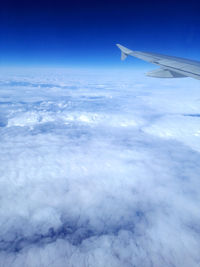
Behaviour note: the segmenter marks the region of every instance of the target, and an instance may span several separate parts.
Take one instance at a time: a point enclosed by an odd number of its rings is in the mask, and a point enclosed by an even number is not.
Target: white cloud
[[[0,184],[0,266],[22,267],[45,266],[198,266],[200,259],[199,253],[200,245],[200,215],[199,211],[200,197],[200,183],[199,179],[200,167],[199,140],[197,135],[198,129],[198,103],[197,82],[189,79],[183,82],[179,79],[175,81],[155,80],[136,75],[125,74],[117,75],[113,72],[101,75],[88,73],[78,73],[64,70],[51,73],[26,70],[26,72],[16,74],[12,80],[7,72],[2,74],[0,88],[1,113],[0,124],[0,171],[1,175]]]

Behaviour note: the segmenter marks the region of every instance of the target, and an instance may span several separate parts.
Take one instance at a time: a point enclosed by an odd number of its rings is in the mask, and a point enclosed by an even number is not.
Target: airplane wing
[[[192,60],[176,57],[163,55],[155,53],[142,52],[138,51],[133,51],[117,43],[117,47],[121,50],[121,59],[124,60],[129,55],[143,60],[152,63],[161,67],[161,68],[152,71],[147,73],[146,75],[151,77],[164,78],[174,78],[191,77],[196,79],[200,79],[200,62]]]

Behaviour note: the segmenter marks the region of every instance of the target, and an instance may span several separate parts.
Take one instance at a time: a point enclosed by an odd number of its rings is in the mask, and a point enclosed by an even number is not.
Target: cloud
[[[0,171],[1,175],[0,186],[0,258],[1,266],[60,266],[198,266],[200,259],[199,253],[200,245],[200,216],[199,212],[200,194],[200,183],[199,178],[200,168],[199,139],[193,136],[193,129],[198,129],[198,98],[196,81],[162,81],[123,74],[116,77],[114,72],[107,75],[59,71],[53,75],[44,71],[39,73],[34,70],[27,70],[23,75],[19,73],[12,80],[8,72],[1,79],[1,87],[0,150]],[[190,87],[190,98],[186,93]]]

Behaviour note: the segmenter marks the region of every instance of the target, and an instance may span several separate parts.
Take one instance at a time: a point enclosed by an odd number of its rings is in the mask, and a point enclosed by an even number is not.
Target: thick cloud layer
[[[0,78],[0,200],[0,267],[71,266],[183,266],[200,266],[200,104],[200,82],[190,79],[164,80],[145,78],[134,72],[125,74],[114,71],[100,74],[88,71],[52,70],[22,70],[3,72]]]

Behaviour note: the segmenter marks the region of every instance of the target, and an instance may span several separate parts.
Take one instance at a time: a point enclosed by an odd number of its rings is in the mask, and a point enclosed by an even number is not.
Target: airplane
[[[128,55],[135,57],[154,64],[160,66],[161,68],[154,70],[150,72],[146,73],[147,76],[159,78],[178,78],[191,77],[200,80],[200,62],[183,58],[176,57],[172,56],[170,56],[154,53],[135,51],[129,49],[119,44],[116,44],[117,46],[121,51],[121,60],[125,60]]]

